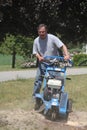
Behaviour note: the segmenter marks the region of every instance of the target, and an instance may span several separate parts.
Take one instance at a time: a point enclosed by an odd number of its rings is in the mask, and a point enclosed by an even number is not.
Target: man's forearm
[[[37,52],[36,56],[40,62],[41,61],[43,60],[43,57],[38,53]]]
[[[70,58],[68,50],[66,46],[64,45],[63,44],[62,48],[64,55],[65,59],[69,59]]]

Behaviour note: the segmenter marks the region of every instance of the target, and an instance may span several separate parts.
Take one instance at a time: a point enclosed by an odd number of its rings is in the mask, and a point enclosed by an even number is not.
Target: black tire
[[[39,106],[36,102],[34,108],[36,110],[40,109],[39,108]]]
[[[56,106],[52,106],[51,111],[51,120],[54,121],[57,119],[57,113],[58,111]]]
[[[51,120],[54,121],[57,119],[57,114],[54,110],[51,114]]]
[[[34,109],[36,110],[40,110],[39,109],[42,104],[42,102],[40,98],[36,98]]]
[[[46,120],[47,119],[51,119],[51,110],[48,110],[46,114],[45,115]]]
[[[67,113],[68,113],[72,112],[72,100],[70,99],[68,99],[67,106]]]
[[[68,99],[67,104],[67,109],[66,114],[63,118],[67,121],[68,119],[69,113],[72,112],[72,100],[70,99]]]

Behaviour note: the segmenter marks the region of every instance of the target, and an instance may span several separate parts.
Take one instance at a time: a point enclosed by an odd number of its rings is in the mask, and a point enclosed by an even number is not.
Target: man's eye
[[[41,31],[38,33],[44,33],[46,31]]]

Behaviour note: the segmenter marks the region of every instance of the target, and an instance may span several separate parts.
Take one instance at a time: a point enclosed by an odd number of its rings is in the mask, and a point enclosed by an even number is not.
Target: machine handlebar
[[[71,59],[67,60],[64,59],[64,57],[58,56],[47,56],[43,58],[45,59],[41,62],[44,64],[48,66],[52,66],[53,65],[61,67],[72,67],[73,65],[73,63]]]

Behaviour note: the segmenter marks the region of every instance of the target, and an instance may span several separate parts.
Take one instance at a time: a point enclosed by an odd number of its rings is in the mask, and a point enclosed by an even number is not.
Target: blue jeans
[[[42,85],[43,80],[46,70],[46,69],[48,65],[41,63],[39,63],[37,71],[35,80],[34,85],[33,95],[34,97],[35,93],[39,93]],[[54,71],[50,72],[51,78],[52,76],[54,77],[57,76],[55,77],[60,76],[60,72],[52,72]]]
[[[39,63],[37,71],[35,80],[34,85],[33,95],[35,95],[35,93],[39,93],[41,88],[44,76],[46,69],[46,65],[45,65],[41,63]]]

